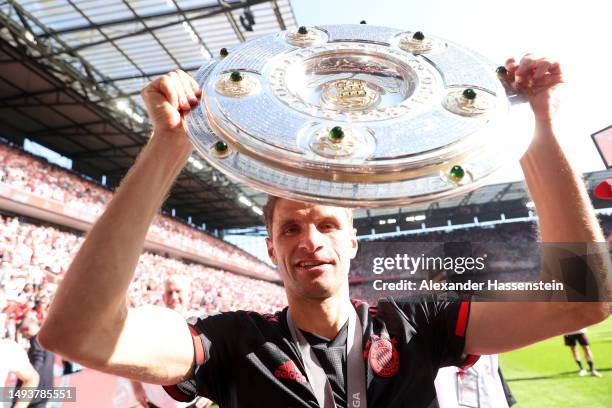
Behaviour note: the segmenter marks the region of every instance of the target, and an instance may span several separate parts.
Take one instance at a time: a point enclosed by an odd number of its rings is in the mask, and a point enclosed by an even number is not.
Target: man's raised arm
[[[604,238],[582,181],[570,164],[555,135],[553,118],[556,107],[555,90],[563,81],[559,64],[527,54],[517,67],[513,58],[506,63],[510,82],[525,94],[535,115],[535,132],[533,142],[521,160],[523,171],[538,214],[541,239],[543,243],[600,244],[599,252],[590,254],[589,271],[591,280],[596,282],[599,300],[607,300],[610,296],[610,261]],[[480,303],[476,302],[472,305],[467,332],[465,352],[471,354],[493,354],[524,346],[528,344],[594,324],[606,318],[609,313],[605,302],[520,302]],[[555,269],[553,253],[552,260],[548,265]],[[556,274],[555,279],[562,280],[562,276]],[[543,254],[549,250],[544,248]]]
[[[164,75],[147,86],[142,93],[154,130],[152,138],[141,153],[104,212],[87,236],[58,289],[45,322],[39,334],[39,341],[44,347],[69,359],[98,370],[151,383],[174,383],[188,376],[192,368],[194,353],[191,336],[183,318],[177,313],[166,308],[150,306],[128,310],[126,303],[127,292],[144,245],[145,237],[153,218],[192,151],[192,145],[186,136],[186,129],[182,113],[198,103],[200,92],[196,83],[184,72],[178,71]]]

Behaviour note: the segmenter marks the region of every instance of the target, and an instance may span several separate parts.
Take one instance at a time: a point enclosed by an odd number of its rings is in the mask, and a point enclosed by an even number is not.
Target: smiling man
[[[179,71],[166,74],[146,87],[142,93],[155,132],[104,213],[88,235],[59,288],[39,339],[45,347],[95,369],[146,382],[164,384],[167,391],[177,400],[187,401],[198,395],[209,397],[224,407],[366,407],[430,407],[435,401],[434,379],[439,368],[450,364],[465,368],[476,361],[478,355],[499,353],[599,322],[609,315],[604,302],[526,303],[485,303],[466,300],[444,301],[433,296],[416,299],[383,299],[375,307],[349,298],[348,271],[358,248],[350,212],[346,209],[273,198],[265,208],[269,255],[278,267],[286,289],[289,307],[271,316],[245,311],[223,313],[186,321],[175,311],[159,307],[127,308],[126,296],[150,223],[192,151],[182,113],[198,103],[201,92],[191,78]],[[557,140],[553,124],[556,88],[563,82],[559,64],[527,54],[518,65],[511,59],[506,64],[510,84],[527,95],[536,120],[534,139],[521,164],[538,213],[541,238],[543,242],[591,243],[604,241],[583,183],[572,169]],[[597,289],[600,299],[610,299],[609,254],[593,253],[589,279]]]

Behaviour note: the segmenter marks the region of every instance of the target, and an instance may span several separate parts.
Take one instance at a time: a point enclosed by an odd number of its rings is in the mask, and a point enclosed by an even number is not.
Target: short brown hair
[[[274,211],[276,204],[281,198],[273,195],[268,195],[267,201],[263,208],[264,223],[270,238],[272,237],[272,223],[273,219]],[[347,212],[349,220],[352,226],[353,220],[353,212],[351,208],[347,208],[343,207]]]
[[[267,201],[263,208],[264,223],[268,233],[268,237],[272,237],[272,223],[275,205],[279,198],[272,195],[268,195]]]

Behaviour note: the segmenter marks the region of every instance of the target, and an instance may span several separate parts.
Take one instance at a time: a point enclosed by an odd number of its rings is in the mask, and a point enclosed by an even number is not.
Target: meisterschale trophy
[[[222,49],[218,58],[209,60],[197,73],[196,79],[202,90],[202,103],[187,114],[188,134],[200,155],[214,167],[233,179],[273,195],[292,199],[352,207],[395,206],[444,198],[464,193],[482,185],[486,178],[507,163],[518,160],[530,143],[529,134],[522,136],[512,131],[516,96],[509,93],[504,85],[505,70],[478,54],[452,42],[420,32],[358,24],[305,27],[264,36],[239,45],[230,50]]]

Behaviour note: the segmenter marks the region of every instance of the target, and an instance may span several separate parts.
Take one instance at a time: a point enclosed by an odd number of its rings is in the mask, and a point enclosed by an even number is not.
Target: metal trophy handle
[[[513,108],[509,98],[521,101],[508,93],[499,77],[505,73],[483,57],[454,43],[421,33],[367,25],[333,25],[305,28],[264,36],[240,45],[202,67],[195,78],[203,91],[202,103],[187,115],[188,134],[200,154],[213,166],[235,180],[277,196],[334,205],[357,207],[404,205],[414,202],[431,201],[464,193],[479,186],[496,170],[512,160],[517,161],[527,148],[530,139],[512,132]]]

